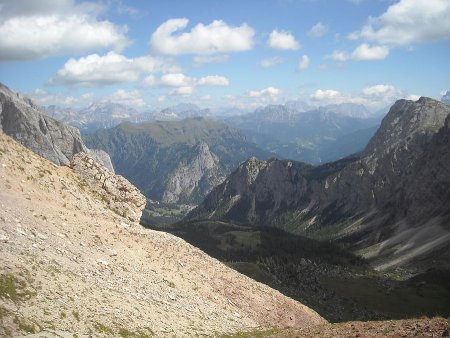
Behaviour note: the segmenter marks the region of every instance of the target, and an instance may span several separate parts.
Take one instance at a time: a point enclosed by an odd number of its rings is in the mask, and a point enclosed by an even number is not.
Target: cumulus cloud
[[[79,107],[83,107],[88,105],[93,102],[94,96],[92,92],[84,93],[80,95],[73,95],[65,93],[53,93],[41,88],[37,88],[32,92],[27,95],[34,100],[37,104],[42,106],[55,105],[63,107],[68,107],[72,108]]]
[[[332,54],[328,57],[330,58],[334,60],[334,61],[343,62],[347,61],[350,58],[348,53],[344,51],[338,50],[336,50],[332,52]]]
[[[376,110],[387,106],[391,104],[395,101],[402,98],[413,99],[417,99],[419,96],[408,94],[392,85],[386,84],[379,84],[363,88],[359,93],[343,93],[339,91],[331,89],[323,90],[320,89],[314,92],[310,97],[311,101],[321,104],[334,104],[347,103],[364,104],[368,109]]]
[[[170,92],[169,95],[174,96],[188,96],[192,94],[194,90],[194,87],[188,86],[184,86],[175,89]]]
[[[128,91],[121,89],[118,90],[108,97],[108,100],[115,103],[119,103],[127,106],[140,107],[142,107],[146,105],[146,104],[138,90]]]
[[[360,30],[349,35],[349,38],[354,39],[360,38],[370,41],[374,41],[380,44],[395,45],[405,45],[433,41],[450,38],[450,2],[447,0],[401,0],[390,6],[381,16],[373,18],[369,18],[368,23]]]
[[[318,89],[315,93],[311,95],[311,99],[315,101],[331,101],[336,103],[338,102],[341,103],[344,97],[339,91],[329,89],[325,90]]]
[[[278,96],[281,92],[281,89],[274,87],[271,86],[264,89],[257,91],[249,91],[248,94],[249,97],[257,98],[262,97],[274,97]]]
[[[281,50],[297,50],[301,48],[300,44],[290,32],[275,30],[273,30],[270,34],[267,43],[270,48]]]
[[[380,85],[376,85],[369,87],[364,88],[362,91],[363,94],[369,96],[378,96],[390,94],[390,95],[395,94],[397,94],[397,91],[394,86],[390,85],[378,84]]]
[[[366,61],[381,60],[386,58],[389,54],[389,48],[385,46],[371,46],[365,43],[363,43],[355,48],[351,54],[345,51],[340,50],[336,50],[332,52],[332,54],[327,57],[335,60],[333,61],[344,62],[350,60],[362,61]]]
[[[303,55],[300,59],[298,65],[298,69],[300,70],[304,70],[308,68],[310,63],[310,59],[307,55]]]
[[[240,26],[235,27],[227,25],[223,20],[216,20],[208,25],[198,24],[192,28],[190,32],[185,32],[178,35],[173,34],[186,28],[189,22],[187,18],[178,18],[176,19],[170,19],[160,25],[152,35],[150,41],[153,50],[158,53],[171,55],[190,54],[221,54],[231,52],[237,52],[246,51],[252,49],[254,43],[253,38],[255,34],[254,29],[244,23]]]
[[[173,74],[166,74],[162,76],[160,80],[160,84],[167,86],[174,87],[178,87],[187,86],[194,81],[190,78],[181,73],[175,73]]]
[[[150,73],[173,68],[173,65],[166,63],[160,59],[148,56],[133,58],[128,58],[115,52],[110,52],[105,55],[92,54],[78,59],[71,58],[65,64],[62,69],[58,70],[55,76],[49,80],[51,84],[72,85],[109,85],[119,83],[137,81],[142,73]]]
[[[72,1],[67,0],[51,1],[37,1],[25,0],[23,1],[7,1],[2,3],[0,14],[0,61],[21,60],[34,60],[52,56],[96,50],[111,49],[119,51],[131,42],[126,38],[127,26],[118,26],[106,20],[98,20],[97,15],[101,7],[94,4],[84,3],[77,5]]]
[[[212,75],[199,78],[199,79],[187,76],[181,73],[175,73],[173,74],[166,74],[161,77],[160,82],[161,85],[172,87],[183,87],[187,88],[188,87],[193,89],[197,86],[229,86],[229,80],[225,77],[216,75]]]
[[[308,33],[309,36],[316,38],[320,37],[326,34],[328,30],[328,28],[327,26],[320,22],[319,22],[313,26]]]
[[[214,75],[215,76],[208,76],[200,78],[197,82],[198,85],[211,86],[227,86],[229,85],[229,81],[226,77]]]
[[[194,56],[193,61],[196,65],[208,64],[213,63],[223,63],[228,61],[229,59],[229,55],[225,54],[221,55],[198,55]]]
[[[146,76],[142,82],[143,85],[146,86],[152,86],[156,84],[156,80],[154,75],[149,75],[147,76]]]
[[[276,56],[275,57],[264,59],[260,61],[260,66],[264,68],[269,68],[276,65],[284,62],[284,60],[282,57]]]
[[[365,43],[364,43],[360,45],[352,52],[351,59],[359,61],[366,60],[378,60],[385,59],[389,54],[389,48],[385,46],[374,46],[372,47]]]

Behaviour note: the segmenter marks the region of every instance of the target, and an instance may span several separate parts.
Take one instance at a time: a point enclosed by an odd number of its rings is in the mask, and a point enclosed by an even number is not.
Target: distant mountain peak
[[[441,101],[446,104],[450,105],[450,91],[446,91],[446,93],[442,96]]]

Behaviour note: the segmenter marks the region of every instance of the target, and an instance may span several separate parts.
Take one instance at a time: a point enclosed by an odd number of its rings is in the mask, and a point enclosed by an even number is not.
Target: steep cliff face
[[[360,156],[315,167],[289,161],[259,161],[251,158],[207,196],[204,202],[190,213],[186,219],[219,219],[261,225],[275,225],[296,233],[300,233],[319,238],[333,239],[347,242],[356,250],[375,261],[381,269],[403,264],[414,258],[450,246],[450,170],[449,123],[450,107],[440,102],[427,98],[422,98],[415,102],[401,100],[394,104],[383,121],[380,128]]]
[[[188,203],[194,199],[198,199],[210,192],[213,188],[222,182],[226,178],[220,165],[218,157],[210,151],[208,146],[204,141],[194,148],[195,149],[192,157],[185,162],[180,163],[179,165],[170,175],[163,194],[162,202],[167,203]]]
[[[29,99],[11,90],[0,82],[0,130],[14,139],[34,152],[58,165],[69,165],[74,155],[79,152],[90,152],[81,139],[79,130],[73,127],[66,125],[47,116],[44,111],[36,105]],[[94,152],[90,153],[97,161],[103,164],[114,172],[109,156],[105,153]]]

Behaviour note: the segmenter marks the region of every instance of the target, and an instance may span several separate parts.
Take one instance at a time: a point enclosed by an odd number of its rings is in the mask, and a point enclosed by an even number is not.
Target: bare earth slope
[[[0,336],[15,336],[39,331],[44,337],[103,336],[189,336],[202,335],[217,336],[225,332],[249,331],[258,328],[281,327],[307,327],[326,322],[317,313],[277,292],[238,273],[180,239],[168,234],[147,230],[123,218],[107,208],[107,202],[98,197],[84,180],[67,167],[59,167],[33,153],[0,132]]]

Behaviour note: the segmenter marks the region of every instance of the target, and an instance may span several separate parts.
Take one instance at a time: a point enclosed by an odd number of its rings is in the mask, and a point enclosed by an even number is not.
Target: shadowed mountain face
[[[153,123],[135,124],[125,123],[109,130],[99,130],[92,134],[83,136],[86,143],[90,146],[102,149],[110,154],[117,172],[126,177],[140,189],[148,198],[166,203],[199,203],[211,189],[221,183],[231,171],[250,156],[269,158],[271,154],[260,149],[254,144],[247,141],[241,133],[220,122],[202,118],[192,118],[179,121],[160,121]]]
[[[379,269],[393,268],[399,265],[406,266],[410,263],[419,269],[425,269],[432,259],[434,265],[448,265],[448,254],[450,250],[450,127],[450,107],[438,101],[423,97],[415,102],[400,99],[393,105],[378,130],[361,155],[316,167],[286,160],[260,161],[253,157],[244,163],[229,177],[206,197],[205,201],[188,215],[186,219],[206,219],[227,220],[258,225],[275,225],[291,232],[323,239],[332,239],[347,243],[354,250],[372,260],[372,264]]]

